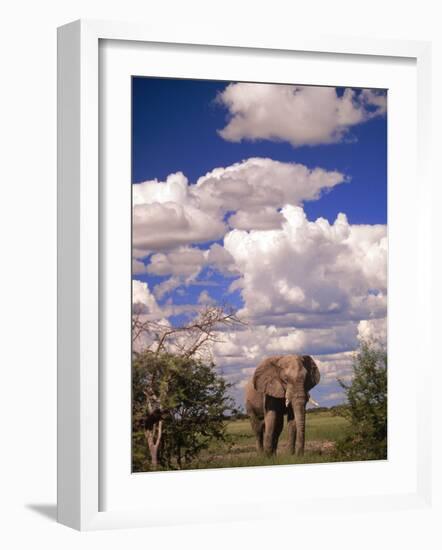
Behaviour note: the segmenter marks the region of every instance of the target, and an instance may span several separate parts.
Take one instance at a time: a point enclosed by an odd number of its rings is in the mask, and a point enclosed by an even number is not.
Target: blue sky
[[[288,342],[293,339],[293,353],[305,351],[322,360],[328,379],[317,388],[316,399],[328,405],[342,401],[335,378],[349,376],[349,352],[356,347],[361,332],[380,335],[387,311],[379,302],[385,295],[386,256],[382,255],[386,246],[387,200],[387,124],[385,91],[299,88],[275,85],[259,89],[259,84],[135,77],[133,81],[132,130],[132,181],[134,189],[141,190],[145,182],[152,182],[134,203],[135,223],[134,257],[139,267],[134,274],[162,315],[167,308],[169,322],[180,323],[188,313],[185,307],[209,300],[231,304],[251,318],[248,339],[241,344],[232,336],[237,352],[244,350],[249,360],[231,359],[223,366],[223,350],[218,350],[220,364],[238,386],[235,396],[240,403],[240,389],[249,374],[257,344],[252,339],[263,340],[262,331],[268,336],[267,347],[257,353],[286,353]],[[274,251],[270,259],[280,267],[269,272],[272,287],[266,305],[253,307],[253,295],[267,291],[251,258],[243,258],[244,245],[260,251],[270,236],[280,241],[287,233],[276,219],[283,212],[293,220],[298,216],[296,239],[307,239],[321,231],[314,279],[332,273],[323,287],[309,280],[302,268],[296,275],[289,267],[291,250],[295,264],[313,262],[314,249],[288,241],[280,250],[287,258],[283,265]],[[160,209],[174,203],[175,190],[181,188],[192,194],[199,177],[207,190],[202,200],[178,199],[186,202],[180,215],[195,221],[195,241],[183,239],[185,228],[163,246],[156,244],[154,233],[161,233],[162,223],[149,225],[148,212],[155,207],[155,216],[163,215],[167,233],[167,214]],[[263,195],[263,185],[271,191],[273,182],[279,182],[283,199],[268,206],[269,228],[250,220],[259,216],[267,204],[252,205],[249,198],[241,196],[237,206],[233,192],[243,184]],[[218,177],[222,178],[231,207],[214,207],[211,197],[217,194]],[[337,242],[335,221],[340,212],[347,218],[342,242]],[[226,255],[225,263],[208,262],[208,255],[216,242],[216,252]],[[309,196],[308,185],[318,185],[318,193]],[[326,218],[330,227],[313,223],[319,218]],[[166,178],[180,172],[177,185]],[[205,222],[208,228],[207,239],[199,233]],[[330,256],[334,262],[334,245],[338,264],[330,268]],[[208,176],[215,168],[221,168],[222,175]],[[214,224],[224,224],[228,229],[215,231]],[[149,242],[137,251],[136,240]],[[234,280],[242,281],[242,287],[230,288]],[[192,273],[192,257],[199,264]],[[358,301],[354,303],[352,292],[358,292]],[[282,116],[280,128],[273,122]],[[247,159],[265,159],[254,164]],[[328,330],[321,342],[321,330]],[[304,345],[304,350],[297,350],[295,345]],[[215,220],[212,226],[207,213]],[[297,185],[300,193],[292,192]],[[259,252],[250,252],[259,258]]]
[[[132,137],[133,149],[132,184],[155,178],[163,180],[172,172],[182,171],[191,182],[217,166],[227,166],[250,157],[269,157],[276,160],[302,163],[312,168],[318,166],[328,169],[337,169],[351,176],[352,185],[344,185],[317,201],[306,203],[305,208],[310,217],[324,216],[333,222],[338,212],[345,211],[351,223],[387,223],[387,196],[386,192],[387,164],[387,117],[378,117],[351,129],[355,141],[351,142],[294,148],[288,143],[263,140],[252,142],[231,143],[222,139],[215,131],[226,124],[227,110],[215,102],[218,93],[222,92],[228,83],[208,81],[147,78],[133,78],[133,128]]]

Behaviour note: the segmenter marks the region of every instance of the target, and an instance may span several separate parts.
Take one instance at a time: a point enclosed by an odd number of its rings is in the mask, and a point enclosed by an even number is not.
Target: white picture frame
[[[430,230],[431,183],[429,176],[429,124],[431,112],[429,93],[430,65],[430,44],[423,42],[391,41],[340,37],[312,38],[298,36],[270,44],[264,39],[246,39],[238,37],[208,40],[205,36],[164,35],[144,26],[116,22],[78,21],[59,28],[58,37],[58,307],[58,522],[82,530],[124,527],[134,527],[176,523],[261,517],[263,502],[254,502],[242,513],[240,508],[224,513],[206,501],[189,508],[189,514],[165,514],[164,509],[115,507],[103,512],[100,500],[102,438],[100,432],[102,408],[100,404],[100,330],[100,302],[103,297],[100,287],[101,245],[99,214],[102,207],[99,184],[100,141],[99,136],[99,48],[100,40],[191,45],[237,49],[243,53],[248,50],[291,51],[353,56],[376,56],[382,58],[409,58],[417,64],[417,156],[419,184],[418,241],[420,258],[415,289],[420,315],[421,344],[418,352],[424,364],[430,365],[428,354],[430,349],[431,269],[432,236]],[[343,511],[359,506],[363,510],[427,506],[431,497],[430,439],[428,418],[431,413],[427,395],[416,387],[417,411],[415,421],[417,430],[416,489],[411,492],[336,498],[333,505]],[[329,507],[333,493],[326,496],[303,501],[303,511]],[[422,374],[427,382],[420,387],[429,387],[431,373],[427,367]],[[204,472],[205,480],[214,473]]]

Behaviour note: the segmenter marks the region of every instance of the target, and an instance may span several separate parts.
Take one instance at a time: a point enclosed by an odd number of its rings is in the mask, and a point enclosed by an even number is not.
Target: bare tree
[[[237,316],[234,310],[221,305],[209,305],[200,311],[198,315],[185,324],[178,326],[172,326],[165,321],[159,321],[148,319],[145,315],[135,312],[132,318],[132,340],[135,345],[141,338],[144,342],[144,349],[139,350],[145,353],[152,353],[155,359],[163,353],[168,353],[185,358],[211,359],[213,344],[222,341],[221,335],[222,331],[231,327],[244,324]],[[145,388],[143,392],[147,413],[144,423],[144,433],[151,458],[152,468],[157,469],[159,461],[159,454],[163,433],[163,413],[164,399],[154,393],[153,387],[156,385],[154,380],[146,380]],[[170,381],[162,380],[162,387],[166,389]]]
[[[220,331],[233,326],[245,324],[237,316],[234,310],[223,305],[209,305],[200,311],[198,315],[187,323],[179,326],[172,326],[166,322],[146,319],[140,314],[134,314],[132,320],[132,340],[135,344],[143,335],[148,343],[146,347],[156,355],[165,351],[186,357],[194,357],[204,358],[211,353],[211,348],[214,343],[222,341]]]

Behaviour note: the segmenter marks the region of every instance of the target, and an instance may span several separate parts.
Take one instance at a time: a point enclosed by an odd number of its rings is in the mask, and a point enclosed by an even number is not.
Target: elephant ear
[[[259,392],[277,398],[284,398],[287,385],[283,377],[283,371],[278,364],[278,357],[274,358],[270,358],[263,361],[256,369],[253,378],[253,387]]]
[[[301,357],[303,364],[307,371],[307,375],[305,379],[305,385],[306,391],[308,391],[318,384],[320,380],[320,373],[318,368],[315,362],[311,356],[305,355]]]

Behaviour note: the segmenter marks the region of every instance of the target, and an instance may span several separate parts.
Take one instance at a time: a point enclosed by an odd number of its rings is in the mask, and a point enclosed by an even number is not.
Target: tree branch
[[[174,326],[150,320],[142,320],[139,314],[133,315],[132,330],[132,335],[134,343],[143,333],[153,342],[146,348],[156,355],[167,350],[176,352],[185,357],[191,357],[201,353],[208,352],[211,344],[222,341],[217,333],[220,328],[226,328],[246,324],[238,318],[234,310],[223,305],[208,305],[197,316],[188,323],[180,326]]]

